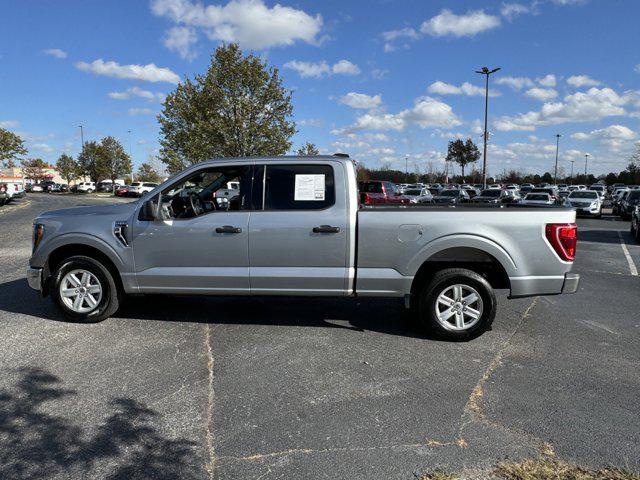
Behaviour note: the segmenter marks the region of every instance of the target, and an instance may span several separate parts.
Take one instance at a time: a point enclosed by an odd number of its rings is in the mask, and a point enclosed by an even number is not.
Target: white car
[[[6,203],[7,203],[16,198],[22,198],[25,194],[24,187],[22,182],[9,181],[7,182],[1,182],[6,185]]]
[[[522,201],[521,203],[527,205],[553,205],[554,201],[548,193],[528,193]]]
[[[31,187],[31,192],[43,192],[43,188],[41,185],[37,184],[33,184]]]
[[[129,194],[135,196],[141,196],[148,192],[152,191],[159,184],[150,182],[133,182],[129,189]]]
[[[487,189],[502,189],[502,186],[499,184],[492,184],[488,186]]]
[[[96,189],[95,183],[93,182],[82,182],[77,184],[77,192],[90,193],[94,192]]]
[[[577,191],[571,192],[567,199],[567,201],[571,207],[575,208],[577,214],[589,215],[598,218],[601,216],[602,202],[601,194],[597,191],[593,190],[586,190],[584,191]]]

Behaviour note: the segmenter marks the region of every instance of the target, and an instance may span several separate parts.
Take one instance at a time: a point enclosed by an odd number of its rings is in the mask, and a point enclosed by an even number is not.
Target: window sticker
[[[295,175],[295,184],[294,201],[325,201],[325,174],[304,174],[302,175]]]

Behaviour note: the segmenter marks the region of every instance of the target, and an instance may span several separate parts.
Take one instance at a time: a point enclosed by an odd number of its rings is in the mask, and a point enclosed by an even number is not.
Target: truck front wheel
[[[96,322],[106,319],[117,311],[120,301],[120,293],[112,275],[108,269],[99,262],[89,257],[79,255],[70,257],[62,261],[56,269],[52,279],[53,286],[52,297],[55,303],[70,320],[81,322]]]
[[[461,268],[452,268],[438,271],[421,291],[419,301],[419,318],[422,326],[439,337],[450,340],[468,340],[476,337],[489,328],[495,316],[497,302],[492,288],[484,277],[470,270]]]

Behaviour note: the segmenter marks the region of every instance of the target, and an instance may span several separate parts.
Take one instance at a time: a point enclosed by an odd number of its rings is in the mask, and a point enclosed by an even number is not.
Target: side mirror
[[[146,201],[143,205],[140,211],[139,220],[148,221],[153,221],[158,218],[158,214],[159,196],[156,196]]]

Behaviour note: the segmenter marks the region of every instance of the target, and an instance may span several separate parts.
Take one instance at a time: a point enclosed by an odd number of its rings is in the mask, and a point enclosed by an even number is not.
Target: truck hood
[[[131,202],[119,204],[81,206],[44,212],[37,218],[45,218],[77,216],[121,216],[124,218],[128,217],[134,210],[139,202]]]

